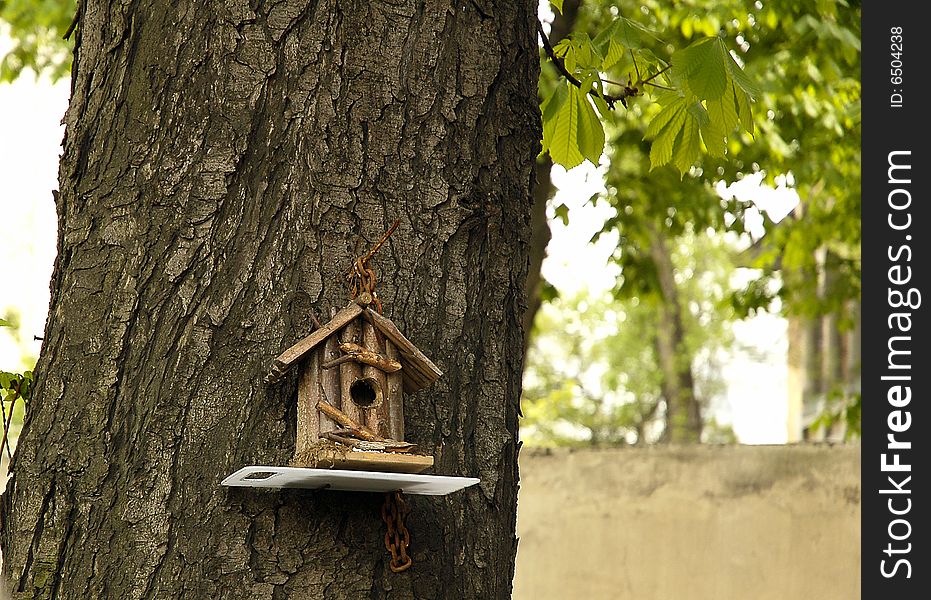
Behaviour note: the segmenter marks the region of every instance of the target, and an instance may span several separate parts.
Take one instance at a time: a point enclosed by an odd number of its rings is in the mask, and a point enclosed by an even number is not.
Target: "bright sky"
[[[64,129],[60,123],[68,103],[69,81],[61,81],[53,85],[46,79],[36,81],[34,75],[24,75],[12,84],[0,84],[0,215],[6,235],[0,245],[0,271],[6,279],[0,289],[0,316],[13,305],[21,312],[24,336],[31,340],[33,335],[42,336],[49,303],[49,286],[56,245],[56,216],[52,190],[57,188],[58,160]],[[0,369],[9,370],[21,368],[18,362],[20,350],[0,328]],[[8,40],[0,34],[0,55],[6,52]],[[32,354],[38,355],[39,342],[30,342],[28,349]]]
[[[47,80],[25,75],[12,84],[0,84],[0,210],[8,236],[0,246],[0,268],[5,277],[20,277],[18,285],[0,285],[0,316],[12,305],[21,312],[26,336],[42,335],[49,301],[49,282],[55,253],[56,233],[55,209],[51,191],[57,188],[57,171],[63,128],[60,123],[68,102],[69,83],[63,80],[54,85]],[[719,422],[731,423],[742,443],[783,443],[787,440],[786,371],[786,322],[777,316],[764,315],[734,326],[738,340],[756,351],[735,351],[725,366],[725,377],[729,383],[726,400],[715,406]],[[595,292],[612,287],[616,272],[607,262],[616,241],[608,235],[592,246],[587,242],[612,210],[606,206],[586,204],[591,195],[602,189],[602,180],[596,169],[587,163],[568,173],[556,166],[553,179],[559,189],[554,205],[567,204],[571,215],[568,227],[559,222],[552,222],[553,236],[543,268],[544,276],[567,296],[586,288]],[[741,196],[753,194],[776,221],[792,206],[795,199],[784,191],[763,191],[750,176],[729,191]],[[0,329],[0,369],[16,369],[20,350]],[[29,349],[37,355],[40,343],[34,341]],[[6,41],[0,36],[0,52]]]

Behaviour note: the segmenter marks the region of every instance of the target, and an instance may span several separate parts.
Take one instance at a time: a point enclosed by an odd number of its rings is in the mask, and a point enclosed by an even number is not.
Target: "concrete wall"
[[[811,446],[746,446],[642,448],[547,452],[523,450],[520,461],[521,477],[518,516],[519,544],[514,594],[516,600],[624,599],[639,600],[782,600],[790,598],[854,600],[860,598],[860,446]]]

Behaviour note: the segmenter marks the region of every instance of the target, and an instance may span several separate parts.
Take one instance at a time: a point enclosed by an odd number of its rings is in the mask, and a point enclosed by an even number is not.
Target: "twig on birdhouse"
[[[356,432],[357,437],[368,441],[385,442],[385,438],[379,436],[365,426],[358,423],[340,410],[325,402],[317,402],[317,409],[337,423]]]
[[[344,355],[328,361],[322,365],[324,369],[329,369],[350,361],[353,361],[374,367],[385,373],[392,373],[400,370],[402,367],[401,363],[382,354],[371,351],[355,343],[347,342],[339,345],[339,349],[344,353]]]
[[[376,451],[400,453],[407,453],[416,447],[413,443],[394,440],[377,441],[361,440],[351,436],[357,435],[357,430],[349,429],[336,430],[336,431],[321,433],[319,437],[364,451]]]
[[[355,343],[350,342],[340,343],[339,348],[345,355],[324,364],[324,368],[330,368],[348,360],[353,360],[357,362],[377,368],[385,373],[394,373],[402,368],[401,363],[382,354],[367,349]]]
[[[336,358],[323,363],[322,368],[325,369],[330,369],[338,366],[342,364],[347,362],[354,361],[355,357],[351,355],[344,355]]]

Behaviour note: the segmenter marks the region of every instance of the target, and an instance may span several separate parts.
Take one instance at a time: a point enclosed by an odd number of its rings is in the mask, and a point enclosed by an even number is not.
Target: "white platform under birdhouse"
[[[347,470],[270,466],[245,466],[222,480],[221,485],[235,487],[324,489],[343,491],[388,492],[399,490],[405,494],[422,495],[445,495],[479,483],[479,478]]]

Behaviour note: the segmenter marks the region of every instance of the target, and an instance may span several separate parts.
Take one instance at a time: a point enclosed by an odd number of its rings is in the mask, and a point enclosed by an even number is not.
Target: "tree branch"
[[[20,389],[22,384],[18,382],[13,382],[11,389],[12,389],[12,398],[10,404],[10,412],[8,418],[4,409],[3,418],[3,432],[2,441],[0,441],[0,451],[1,453],[4,446],[11,461],[12,459],[12,454],[9,442],[9,432],[11,425],[16,402],[20,397]],[[0,406],[2,406],[2,401],[0,401]]]
[[[581,89],[581,82],[572,74],[566,69],[563,59],[557,56],[547,36],[539,19],[536,20],[537,30],[542,42],[545,52],[560,74],[570,83]],[[620,94],[612,95],[600,93],[594,89],[585,90],[594,97],[603,99],[612,110],[617,102],[621,102],[627,108],[626,98],[636,94],[631,92],[625,86]]]
[[[75,30],[79,22],[81,15],[82,6],[83,2],[79,2],[75,9],[75,13],[71,22],[69,26],[66,31],[62,37],[63,40],[69,40],[69,39]]]

